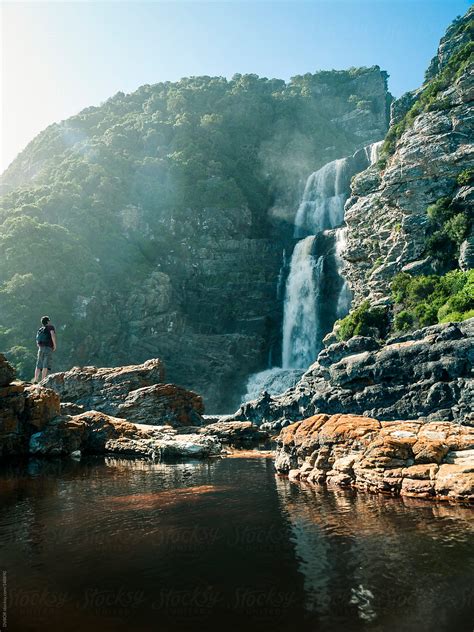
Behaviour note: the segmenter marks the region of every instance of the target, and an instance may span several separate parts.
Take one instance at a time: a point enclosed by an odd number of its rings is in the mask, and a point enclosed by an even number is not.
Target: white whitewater
[[[343,269],[343,260],[342,255],[347,246],[347,227],[342,227],[335,230],[335,257],[338,275],[343,279],[342,286],[338,298],[336,310],[337,319],[343,318],[349,312],[352,299],[351,292],[347,282],[342,273]]]
[[[368,161],[371,166],[377,163],[380,157],[381,151],[384,141],[378,141],[364,148]]]
[[[348,193],[345,185],[346,165],[347,159],[339,159],[326,164],[320,169],[309,176],[304,190],[303,197],[296,214],[294,236],[298,238],[310,233],[314,234],[339,225],[344,221],[344,206]]]
[[[279,367],[276,367],[251,375],[248,380],[246,388],[247,390],[242,400],[244,402],[251,401],[257,398],[265,391],[271,395],[276,395],[282,393],[296,384],[304,373],[304,369],[284,369]]]
[[[292,257],[287,281],[284,308],[282,361],[284,368],[306,368],[314,357],[318,325],[315,303],[318,298],[322,268],[322,257],[316,258],[313,253],[315,237],[310,235],[296,244]]]

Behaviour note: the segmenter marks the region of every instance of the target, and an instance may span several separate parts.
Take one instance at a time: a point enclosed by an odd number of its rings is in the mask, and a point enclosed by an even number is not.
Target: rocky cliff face
[[[462,69],[455,56],[472,41],[472,22],[474,14],[472,8],[466,16],[454,24],[441,41],[438,51],[429,68],[425,86],[434,94],[429,100],[425,94],[422,107],[398,139],[393,140],[394,152],[377,165],[358,175],[353,182],[352,195],[346,206],[346,216],[348,245],[344,254],[345,264],[344,273],[353,291],[355,305],[367,298],[373,301],[388,296],[390,282],[394,274],[404,269],[414,273],[428,273],[433,269],[425,254],[429,225],[426,208],[441,198],[448,198],[456,208],[467,210],[473,206],[474,188],[458,178],[462,172],[472,171],[474,164],[474,151],[472,143],[472,104],[474,97],[474,86],[472,56]],[[395,128],[422,96],[421,90],[403,96],[392,104],[391,132],[393,137],[397,136]],[[461,248],[461,268],[472,267],[472,235]],[[451,80],[443,82],[449,62],[454,64]]]

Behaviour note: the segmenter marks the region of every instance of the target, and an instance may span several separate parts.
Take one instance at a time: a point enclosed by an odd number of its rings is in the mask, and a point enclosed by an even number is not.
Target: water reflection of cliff
[[[474,604],[474,591],[470,581],[474,568],[472,549],[474,530],[473,512],[470,508],[457,505],[439,504],[413,499],[388,498],[378,495],[358,494],[350,490],[331,490],[306,487],[290,483],[287,478],[275,477],[282,509],[291,525],[292,537],[299,568],[304,577],[305,608],[309,616],[326,623],[329,629],[338,629],[337,621],[354,620],[354,630],[368,622],[373,630],[423,630],[448,629],[456,621],[465,623]]]

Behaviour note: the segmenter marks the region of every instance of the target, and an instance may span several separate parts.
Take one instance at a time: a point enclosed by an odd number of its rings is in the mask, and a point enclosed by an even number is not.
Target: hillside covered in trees
[[[322,164],[384,137],[388,124],[389,97],[385,73],[376,67],[295,76],[290,82],[237,74],[230,80],[220,77],[191,77],[177,82],[143,86],[131,94],[118,93],[99,107],[90,107],[60,124],[51,125],[28,145],[1,177],[3,197],[0,212],[0,347],[25,377],[30,377],[35,355],[34,337],[40,315],[49,314],[58,329],[59,347],[56,369],[78,364],[113,365],[131,363],[158,356],[165,360],[172,380],[201,391],[212,409],[231,408],[236,402],[227,396],[232,389],[236,398],[249,372],[263,368],[281,330],[281,301],[277,300],[276,285],[284,247],[292,244],[292,221],[304,179]]]

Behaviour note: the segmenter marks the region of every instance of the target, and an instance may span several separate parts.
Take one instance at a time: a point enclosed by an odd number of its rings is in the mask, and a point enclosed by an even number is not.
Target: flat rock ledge
[[[32,435],[29,442],[29,454],[45,456],[78,456],[82,454],[120,454],[125,456],[151,458],[159,461],[192,458],[206,458],[226,454],[225,444],[237,445],[258,439],[264,440],[267,435],[248,422],[218,423],[201,428],[190,427],[177,429],[171,426],[153,426],[131,423],[98,411],[89,411],[78,415],[58,417],[52,420],[39,432]]]
[[[275,466],[277,472],[288,475],[291,480],[317,485],[323,484],[354,488],[358,490],[444,501],[459,501],[474,504],[474,428],[446,422],[398,421],[383,421],[363,416],[339,414],[334,415],[318,414],[304,420],[295,422],[282,430],[277,439]]]
[[[58,417],[52,420],[39,432],[32,434],[29,443],[29,454],[44,456],[79,456],[83,454],[120,454],[125,456],[146,457],[161,460],[188,458],[205,458],[222,454],[222,444],[216,435],[205,436],[194,432],[179,433],[171,426],[154,427],[132,423],[95,411],[89,411],[79,415],[62,417]]]

